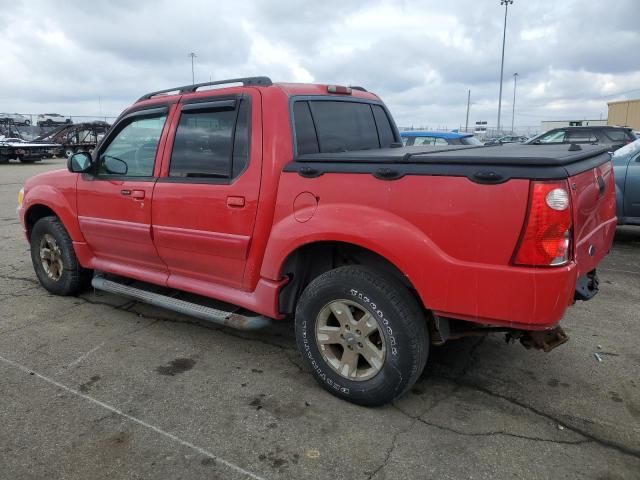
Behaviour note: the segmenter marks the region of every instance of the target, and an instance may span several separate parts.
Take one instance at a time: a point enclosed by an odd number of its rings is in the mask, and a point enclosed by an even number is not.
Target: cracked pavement
[[[600,269],[601,291],[592,301],[573,306],[562,323],[572,340],[548,354],[526,350],[518,344],[506,344],[500,335],[458,341],[433,349],[425,373],[407,395],[384,408],[366,409],[338,400],[322,390],[302,368],[290,323],[282,322],[263,332],[248,333],[233,331],[108,294],[87,291],[79,297],[53,297],[38,285],[15,211],[17,192],[26,177],[65,165],[59,158],[32,165],[0,165],[0,440],[0,478],[22,479],[215,478],[316,479],[461,479],[539,478],[640,479],[640,228],[619,228],[614,249]]]

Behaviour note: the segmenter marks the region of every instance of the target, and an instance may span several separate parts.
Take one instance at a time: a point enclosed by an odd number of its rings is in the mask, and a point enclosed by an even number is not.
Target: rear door
[[[153,244],[151,233],[151,211],[153,192],[159,166],[156,157],[160,158],[167,133],[165,126],[169,108],[163,107],[139,111],[125,116],[114,127],[96,153],[97,160],[94,173],[81,175],[77,183],[77,208],[80,227],[85,238],[95,255],[98,268],[117,273],[160,283],[166,279],[167,271]]]
[[[260,190],[262,151],[261,104],[259,91],[252,89],[225,89],[225,93],[206,95],[184,95],[179,105],[163,161],[162,175],[155,187],[152,218],[154,241],[160,256],[169,268],[168,286],[192,290],[195,282],[202,282],[198,291],[203,291],[217,284],[235,288],[242,288],[244,270],[252,238]]]

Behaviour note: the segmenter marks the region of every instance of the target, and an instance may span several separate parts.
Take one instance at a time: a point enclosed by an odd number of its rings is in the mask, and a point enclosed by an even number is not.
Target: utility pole
[[[504,26],[503,31],[502,54],[501,59],[500,80],[499,99],[498,114],[497,127],[498,135],[500,134],[501,124],[501,107],[503,84],[504,55],[505,53],[506,29],[507,21],[508,6],[513,3],[514,0],[501,0],[500,4],[505,6]]]
[[[513,74],[514,82],[513,100],[512,111],[512,122],[511,131],[512,135],[514,134],[515,116],[516,93],[517,79],[517,78],[519,74],[517,72]]]
[[[194,64],[194,61],[197,56],[195,52],[190,52],[188,56],[192,57],[191,58],[192,79],[192,84],[195,84]]]
[[[466,133],[468,133],[468,123],[469,119],[470,103],[470,96],[471,92],[469,88],[468,93],[467,108],[466,113],[465,132]]]

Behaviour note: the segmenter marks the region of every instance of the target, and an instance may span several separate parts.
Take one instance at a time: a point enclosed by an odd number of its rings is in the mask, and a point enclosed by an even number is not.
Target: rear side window
[[[618,130],[608,129],[606,130],[602,130],[605,135],[612,141],[617,142],[625,142],[633,137],[627,132],[623,130]]]
[[[566,136],[565,141],[567,142],[584,143],[597,142],[597,138],[592,130],[570,130],[566,132]]]
[[[565,130],[556,130],[547,133],[538,138],[538,143],[562,143],[565,138]]]
[[[296,102],[294,105],[294,121],[296,136],[298,154],[319,153],[319,147],[314,125],[309,107],[308,102]]]
[[[231,179],[239,175],[247,165],[249,157],[249,102],[241,99],[237,108],[219,108],[213,107],[200,109],[193,109],[182,112],[174,141],[169,172],[169,177],[210,178]]]
[[[297,101],[293,107],[297,154],[316,153],[330,153],[360,150],[386,148],[396,141],[394,130],[387,114],[381,106],[360,102],[338,101],[311,101]]]

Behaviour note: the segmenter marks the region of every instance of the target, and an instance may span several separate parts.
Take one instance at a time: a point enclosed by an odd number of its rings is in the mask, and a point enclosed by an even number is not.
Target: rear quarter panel
[[[560,320],[573,294],[575,283],[573,266],[542,270],[513,267],[509,265],[523,225],[528,201],[529,180],[512,180],[499,185],[479,185],[465,178],[438,176],[409,176],[393,181],[380,180],[368,174],[325,174],[317,178],[303,178],[292,172],[282,174],[277,200],[273,228],[265,255],[261,276],[274,279],[280,278],[280,269],[287,256],[298,247],[311,242],[332,240],[353,243],[377,252],[397,266],[412,282],[426,307],[439,313],[480,322],[515,326],[550,325]],[[293,204],[295,197],[303,192],[311,192],[318,200],[317,210],[307,222],[295,220]]]

